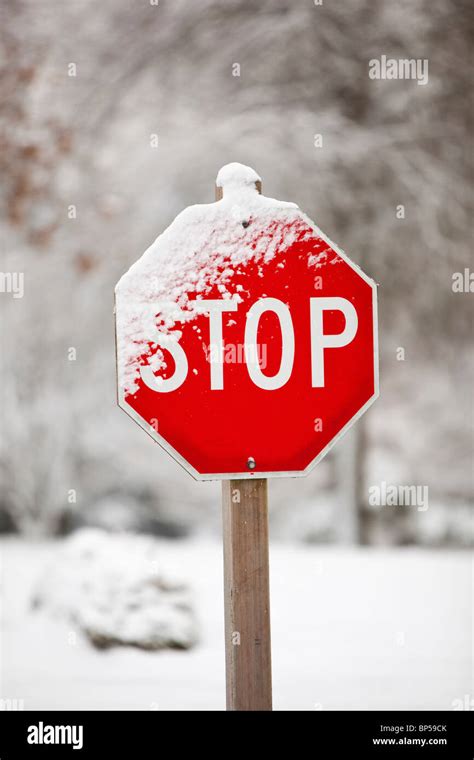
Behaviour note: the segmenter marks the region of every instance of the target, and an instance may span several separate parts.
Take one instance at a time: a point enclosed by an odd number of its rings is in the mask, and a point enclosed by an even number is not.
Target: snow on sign
[[[120,280],[116,288],[116,316],[119,405],[197,479],[268,477],[306,474],[340,436],[373,402],[378,393],[376,286],[293,204],[265,197],[257,191],[258,176],[251,168],[232,163],[221,169],[216,180],[224,195],[218,202],[185,208]]]

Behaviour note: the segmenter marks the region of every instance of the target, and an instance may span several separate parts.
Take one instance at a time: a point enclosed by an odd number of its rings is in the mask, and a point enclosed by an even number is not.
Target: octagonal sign
[[[268,198],[258,193],[259,178],[251,168],[231,163],[219,171],[217,182],[224,196],[218,202],[186,208],[119,281],[116,288],[116,323],[119,405],[197,479],[267,477],[305,475],[378,396],[376,284],[342,253],[294,204]]]

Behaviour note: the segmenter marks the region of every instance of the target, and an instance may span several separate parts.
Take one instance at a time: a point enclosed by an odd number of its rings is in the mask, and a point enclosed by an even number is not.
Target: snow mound
[[[202,298],[212,291],[218,292],[220,298],[241,301],[234,275],[244,276],[248,264],[254,260],[265,264],[277,255],[283,255],[296,241],[315,236],[311,224],[296,204],[267,197],[259,193],[255,184],[260,177],[249,167],[234,163],[221,168],[217,176],[217,183],[223,187],[223,198],[215,203],[194,205],[184,209],[119,281],[116,287],[117,360],[119,383],[126,395],[137,393],[141,366],[148,363],[155,372],[166,367],[162,353],[153,337],[159,332],[161,344],[179,340],[181,333],[173,328],[196,318],[193,302]]]
[[[197,628],[188,587],[181,581],[167,577],[160,567],[159,544],[151,538],[126,534],[108,534],[101,530],[85,529],[76,533],[62,545],[41,581],[34,600],[34,606],[44,608],[54,615],[72,619],[94,645],[101,648],[116,645],[131,645],[150,650],[166,648],[189,649],[197,640]]]
[[[216,185],[225,189],[229,187],[242,186],[254,187],[256,182],[261,181],[261,177],[250,167],[236,162],[232,162],[222,167],[217,174]]]

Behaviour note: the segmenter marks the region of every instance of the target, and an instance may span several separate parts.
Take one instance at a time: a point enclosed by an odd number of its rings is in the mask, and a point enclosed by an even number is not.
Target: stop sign
[[[259,178],[251,168],[231,163],[219,172],[217,183],[224,195],[217,203],[187,207],[120,280],[116,288],[116,320],[119,405],[197,479],[266,477],[305,475],[378,396],[378,363],[375,283],[344,255],[295,205],[267,198],[257,192]]]

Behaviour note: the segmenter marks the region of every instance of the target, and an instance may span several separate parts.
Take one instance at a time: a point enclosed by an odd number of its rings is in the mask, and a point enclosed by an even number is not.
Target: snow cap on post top
[[[250,167],[237,162],[233,162],[222,167],[219,171],[216,178],[216,200],[220,200],[225,193],[235,193],[244,190],[252,190],[261,193],[261,177]]]

